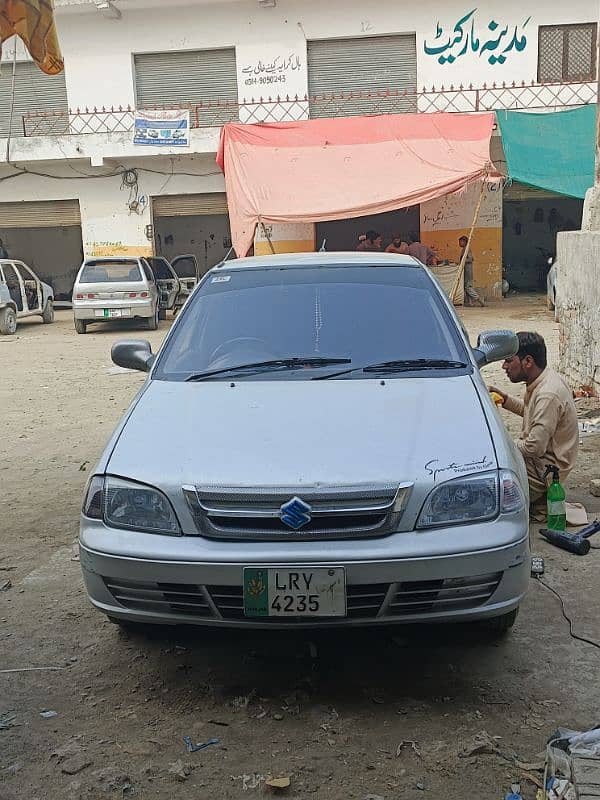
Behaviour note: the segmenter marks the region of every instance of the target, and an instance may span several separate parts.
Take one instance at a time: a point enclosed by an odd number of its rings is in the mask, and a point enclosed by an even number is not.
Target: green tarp
[[[587,189],[593,185],[594,177],[596,127],[596,105],[588,105],[574,110],[542,113],[525,113],[514,111],[498,111],[497,116],[501,131],[504,151],[506,155],[508,174],[511,179],[528,185],[576,198],[584,198]]]

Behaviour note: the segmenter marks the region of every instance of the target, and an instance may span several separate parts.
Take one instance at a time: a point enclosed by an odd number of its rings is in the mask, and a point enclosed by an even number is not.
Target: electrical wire
[[[568,622],[570,636],[574,639],[593,646],[600,650],[600,643],[575,633],[573,630],[573,623],[566,611],[564,601],[562,597],[557,590],[556,590],[539,577],[538,576],[537,581],[539,583],[554,595],[559,601],[561,607],[561,611],[564,618]]]

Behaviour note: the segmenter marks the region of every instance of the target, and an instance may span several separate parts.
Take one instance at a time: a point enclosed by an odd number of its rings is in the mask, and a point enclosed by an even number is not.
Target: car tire
[[[153,331],[157,330],[159,325],[159,310],[157,305],[153,316],[147,319],[147,329]]]
[[[79,319],[75,319],[74,322],[75,329],[78,334],[85,334],[87,329],[87,325],[86,325],[85,321]]]
[[[495,638],[500,638],[506,635],[512,628],[518,616],[519,608],[517,608],[503,615],[487,620],[484,624],[489,634]]]
[[[42,315],[42,319],[44,324],[49,324],[54,322],[54,312],[53,301],[50,299],[48,299]]]
[[[167,318],[167,310],[165,309],[159,309],[159,313],[158,316],[159,320],[166,320]]]
[[[0,309],[0,334],[5,335],[12,335],[16,332],[17,324],[17,316],[15,310],[9,307]]]

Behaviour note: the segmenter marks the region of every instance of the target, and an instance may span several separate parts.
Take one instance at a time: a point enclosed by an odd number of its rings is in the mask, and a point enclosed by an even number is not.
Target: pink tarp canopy
[[[315,120],[274,124],[226,124],[222,131],[217,161],[225,176],[233,245],[238,256],[245,256],[252,245],[257,223],[312,222],[343,219],[386,212],[421,203],[457,190],[490,174],[490,140],[494,122],[494,113],[477,114],[435,113],[431,114],[409,114]]]

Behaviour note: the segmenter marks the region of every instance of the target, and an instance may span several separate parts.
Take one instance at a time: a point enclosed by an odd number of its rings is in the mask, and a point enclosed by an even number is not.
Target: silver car
[[[513,332],[487,332],[472,350],[453,309],[429,271],[409,256],[367,253],[320,253],[249,258],[225,263],[207,273],[189,299],[156,357],[145,340],[115,343],[112,355],[116,364],[149,372],[148,378],[107,445],[86,490],[81,517],[80,550],[85,586],[93,604],[116,623],[180,623],[240,627],[293,627],[486,620],[499,632],[511,627],[529,580],[528,485],[523,463],[503,425],[478,370],[485,364],[514,355],[519,345]]]
[[[41,281],[35,273],[25,264],[21,261],[10,259],[0,259],[0,334],[11,335],[16,332],[18,319],[34,316],[40,316],[45,324],[54,322],[54,294],[51,286]]]
[[[141,257],[99,257],[85,259],[75,281],[72,298],[75,330],[80,334],[85,334],[89,324],[117,319],[140,319],[148,330],[158,329],[160,306],[160,293],[154,274],[147,261]]]

